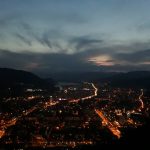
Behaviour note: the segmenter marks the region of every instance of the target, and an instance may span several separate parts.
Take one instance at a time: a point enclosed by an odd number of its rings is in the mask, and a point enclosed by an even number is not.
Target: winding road
[[[142,99],[142,98],[144,94],[143,88],[142,90],[141,88],[141,93],[139,97],[139,102],[140,100],[141,105],[139,109],[140,110],[144,108],[144,103]]]

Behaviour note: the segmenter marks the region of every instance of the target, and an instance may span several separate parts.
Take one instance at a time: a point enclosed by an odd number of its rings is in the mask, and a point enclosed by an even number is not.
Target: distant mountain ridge
[[[91,82],[100,82],[98,83],[104,82],[108,82],[111,84],[110,85],[118,87],[129,87],[146,88],[150,88],[150,71],[134,71],[125,73],[117,72],[69,72],[53,73],[52,72],[50,76],[53,78],[43,79],[34,74],[33,73],[21,70],[18,70],[6,68],[0,68],[0,89],[2,89],[17,86],[19,85],[20,86],[46,88],[51,88],[54,84],[54,80],[58,82],[82,82],[86,81]]]
[[[109,79],[108,79],[110,82],[112,86],[123,87],[127,87],[142,88],[150,88],[150,71],[132,71],[134,72],[121,73],[114,75]]]
[[[50,76],[55,80],[59,82],[79,82],[90,81],[88,82],[103,80],[112,76],[116,74],[115,72],[108,72],[110,73],[106,72],[61,72],[57,73],[51,73]]]
[[[49,90],[53,90],[54,83],[52,79],[48,82],[45,80],[30,72],[25,71],[21,70],[18,70],[6,68],[0,68],[0,95],[7,95],[7,94],[10,88],[12,91],[10,92],[19,93],[19,92],[21,93],[24,89],[29,88],[40,88]]]
[[[81,82],[85,81],[94,82],[109,82],[110,84],[110,85],[118,87],[129,87],[146,88],[150,88],[150,71],[132,71],[130,72],[125,73],[119,72],[77,72],[73,72],[57,73],[51,74],[51,77],[57,81],[64,82]]]

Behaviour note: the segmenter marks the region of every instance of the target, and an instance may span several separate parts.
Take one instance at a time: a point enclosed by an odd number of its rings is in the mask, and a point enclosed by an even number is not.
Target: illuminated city
[[[9,113],[1,113],[0,117],[1,121],[0,136],[2,145],[10,145],[14,143],[26,147],[30,147],[34,148],[39,147],[45,148],[60,147],[68,147],[72,148],[85,145],[93,145],[98,142],[103,143],[108,143],[109,139],[106,135],[108,134],[118,141],[125,133],[126,128],[130,127],[135,128],[142,126],[145,122],[141,120],[141,116],[150,115],[149,113],[150,105],[149,101],[150,97],[144,96],[144,89],[138,89],[112,88],[107,85],[103,84],[103,85],[95,83],[84,82],[74,84],[74,83],[59,85],[59,89],[51,95],[40,94],[36,96],[33,91],[40,91],[37,89],[26,89],[28,97],[4,98],[6,103],[13,101],[21,103],[21,106],[24,103],[28,103],[28,104],[36,102],[34,105],[29,108],[24,108],[23,106],[13,112]],[[126,105],[120,102],[126,100]]]

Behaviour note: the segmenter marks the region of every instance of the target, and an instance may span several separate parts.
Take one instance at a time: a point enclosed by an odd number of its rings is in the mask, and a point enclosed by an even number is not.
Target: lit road
[[[102,120],[102,123],[106,125],[107,127],[113,134],[114,135],[119,139],[121,137],[121,133],[119,129],[112,124],[103,114],[100,110],[95,109],[95,111]]]
[[[94,91],[94,95],[92,95],[82,98],[82,100],[85,100],[90,99],[96,96],[97,96],[98,90],[94,84],[92,83],[88,83],[91,84],[92,88],[93,86]]]
[[[91,84],[95,91],[94,90],[94,95],[92,96],[97,96],[98,90],[98,89],[92,82]]]
[[[4,136],[5,132],[4,130],[0,130],[0,138],[2,138]]]
[[[92,98],[96,96],[97,96],[98,91],[98,87],[97,89],[95,85],[94,84],[94,83],[89,83],[87,84],[91,84],[91,85],[94,90],[94,94],[84,97],[81,98],[81,100],[87,100]],[[80,98],[72,100],[68,101],[71,103],[76,103],[74,102],[78,103],[80,100]]]
[[[144,93],[142,88],[141,90],[141,93],[139,97],[139,102],[140,100],[141,105],[139,109],[140,110],[144,108],[144,103],[142,99]]]

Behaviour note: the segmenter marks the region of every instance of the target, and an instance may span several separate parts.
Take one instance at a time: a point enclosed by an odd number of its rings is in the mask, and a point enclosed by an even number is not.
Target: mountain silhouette
[[[23,90],[29,88],[39,88],[47,90],[53,90],[54,83],[52,79],[48,82],[44,79],[43,79],[32,73],[25,71],[12,69],[6,68],[0,68],[0,95],[6,95],[11,92],[9,92],[9,91],[16,93],[16,91],[19,95],[22,94]]]

